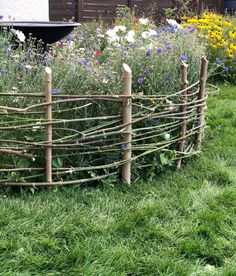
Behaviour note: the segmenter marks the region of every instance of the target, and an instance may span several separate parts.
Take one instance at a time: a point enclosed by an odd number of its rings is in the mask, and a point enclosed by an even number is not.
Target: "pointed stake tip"
[[[51,68],[49,67],[45,67],[45,73],[47,74],[51,74],[52,72]]]
[[[181,66],[188,68],[189,65],[183,61],[181,61]]]
[[[207,56],[203,56],[202,59],[203,62],[208,63],[209,62],[207,58],[205,57]]]
[[[124,62],[123,67],[124,71],[128,73],[131,73],[132,72],[130,67],[126,64]]]

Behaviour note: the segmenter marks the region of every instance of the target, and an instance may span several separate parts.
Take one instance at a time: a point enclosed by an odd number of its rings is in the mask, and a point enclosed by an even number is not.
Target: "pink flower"
[[[96,51],[95,53],[95,57],[98,58],[100,57],[102,53],[100,51]]]

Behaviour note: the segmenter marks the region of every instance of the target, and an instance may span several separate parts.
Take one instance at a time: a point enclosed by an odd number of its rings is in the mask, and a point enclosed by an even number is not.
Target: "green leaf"
[[[53,167],[55,168],[59,168],[63,166],[63,160],[60,158],[54,158],[52,162]]]
[[[19,160],[17,164],[17,167],[20,168],[26,168],[30,167],[30,163],[27,159],[23,159],[23,158]]]
[[[160,160],[162,165],[171,165],[172,161],[171,163],[171,159],[167,158],[169,157],[167,156],[163,153],[161,154],[160,155]]]
[[[30,189],[29,189],[32,194],[34,195],[35,191],[35,188],[34,187],[30,187]]]

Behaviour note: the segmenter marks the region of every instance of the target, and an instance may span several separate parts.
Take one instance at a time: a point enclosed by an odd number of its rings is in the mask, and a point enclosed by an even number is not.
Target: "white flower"
[[[18,31],[17,33],[18,39],[22,42],[24,42],[26,38],[24,34],[22,33],[24,32]]]
[[[169,25],[176,27],[178,28],[176,29],[182,29],[183,27],[179,24],[178,24],[176,20],[170,19],[166,19]]]
[[[116,42],[116,43],[113,44],[114,46],[118,48],[121,47],[121,44],[120,44]],[[107,47],[107,50],[112,50],[112,48]]]
[[[68,41],[68,46],[69,48],[73,48],[74,44],[74,41]]]
[[[150,44],[149,42],[148,48],[151,49],[156,48],[155,44],[151,42]]]
[[[152,29],[149,29],[149,32],[150,36],[156,36],[157,35],[157,31]]]
[[[41,123],[40,122],[36,122],[36,123],[32,128],[33,133],[34,132],[38,130],[39,128],[40,130],[40,125]]]
[[[121,31],[122,32],[126,32],[127,28],[126,27],[122,25],[117,25],[119,26],[115,26],[113,30],[117,33],[117,32]]]
[[[131,30],[132,31],[129,31],[125,38],[129,43],[134,43],[135,41],[135,37],[134,39],[135,35],[135,31]]]
[[[150,29],[147,31],[142,32],[141,36],[145,39],[147,39],[157,35],[157,31],[152,29]]]
[[[205,270],[210,273],[213,273],[215,270],[215,266],[211,265],[209,265],[209,264],[205,266]]]
[[[135,31],[134,30],[130,30],[127,35],[130,36],[135,36]]]
[[[106,35],[108,36],[108,40],[110,43],[120,41],[123,39],[116,34],[120,31],[122,32],[126,32],[126,30],[127,30],[125,26],[119,25],[117,26],[116,26],[112,29],[107,30]]]
[[[24,34],[22,34],[24,33],[18,30],[12,29],[12,31],[11,29],[12,33],[16,35],[18,39],[22,42],[24,42],[26,38]]]
[[[115,29],[108,29],[106,32],[106,34],[110,37],[114,36],[115,34],[116,36],[116,31],[113,30]]]
[[[166,103],[170,106],[165,109],[169,110],[173,110],[174,108],[174,106],[173,101],[166,99]]]
[[[126,36],[126,38],[127,42],[132,43],[136,42],[135,41],[134,37],[130,36]]]
[[[140,18],[139,21],[140,24],[144,25],[148,25],[149,23],[149,19],[147,18]]]
[[[173,105],[173,101],[166,99],[166,103],[170,105]]]
[[[31,70],[32,68],[32,66],[30,65],[25,65],[25,67],[26,69]]]
[[[101,81],[105,84],[109,83],[108,82],[108,79],[106,78],[105,78]]]
[[[15,97],[13,100],[14,103],[18,103],[20,99],[20,97]]]
[[[169,133],[166,133],[164,136],[165,141],[166,140],[170,140],[171,136]]]
[[[146,39],[150,38],[150,34],[149,31],[144,31],[144,33],[143,31],[141,35],[142,37],[142,38]]]
[[[113,29],[108,29],[106,33],[108,37],[108,41],[111,42],[115,42],[120,40],[120,37],[117,35],[115,30]]]

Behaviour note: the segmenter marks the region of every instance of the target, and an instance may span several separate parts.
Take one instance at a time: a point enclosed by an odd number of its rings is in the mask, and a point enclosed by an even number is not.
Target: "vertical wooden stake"
[[[187,89],[188,85],[188,66],[186,63],[182,62],[181,65],[181,88],[182,90]],[[181,139],[179,143],[178,151],[182,153],[185,149],[185,143],[186,127],[187,127],[185,119],[183,119],[180,128],[180,139]],[[180,107],[180,113],[183,113],[183,117],[187,116],[186,115],[185,113],[187,109],[186,106],[187,102],[187,98],[188,90],[184,91],[182,95],[180,95],[180,103],[182,104]],[[179,169],[180,169],[182,161],[181,157],[180,159],[177,160],[176,168]]]
[[[46,66],[45,71],[45,100],[48,105],[46,107],[45,118],[47,121],[51,121],[52,119],[52,105],[51,107],[52,97],[51,93],[52,87],[52,72],[50,68]],[[49,185],[52,181],[52,148],[49,146],[47,147],[46,148],[45,156],[46,166],[46,181]],[[46,125],[46,140],[48,145],[50,145],[51,145],[52,141],[52,125],[50,124],[48,125]]]
[[[208,61],[204,56],[201,60],[201,64],[200,81],[200,85],[199,89],[198,100],[202,100],[200,101],[202,102],[198,103],[202,105],[197,109],[198,115],[197,114],[198,121],[198,125],[200,125],[201,126],[197,132],[195,141],[197,150],[200,150],[202,141],[202,137],[203,133],[205,119],[204,112],[206,104],[205,105],[206,89],[207,76],[208,64],[209,63]]]
[[[83,18],[83,0],[77,0],[77,16],[76,21],[78,22],[82,22]]]
[[[197,14],[200,14],[200,5],[199,0],[196,0],[196,4]]]
[[[131,161],[127,161],[132,159],[131,158],[132,154],[131,152],[131,148],[132,136],[131,132],[132,128],[132,106],[131,97],[124,97],[123,100],[123,111],[122,109],[123,117],[123,124],[128,124],[126,127],[125,131],[128,132],[123,136],[123,140],[122,151],[123,149],[122,160],[126,161],[122,167],[122,180],[128,183],[129,184],[131,184]],[[131,70],[128,65],[124,64],[123,67],[123,95],[126,96],[131,96],[132,94],[132,74]]]

